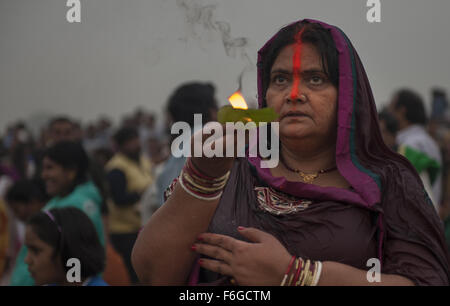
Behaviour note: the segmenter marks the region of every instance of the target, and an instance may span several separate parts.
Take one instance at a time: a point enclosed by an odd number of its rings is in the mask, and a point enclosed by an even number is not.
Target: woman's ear
[[[66,169],[66,174],[67,176],[70,180],[71,181],[73,182],[74,181],[76,177],[77,171],[76,169],[68,169],[67,171]]]

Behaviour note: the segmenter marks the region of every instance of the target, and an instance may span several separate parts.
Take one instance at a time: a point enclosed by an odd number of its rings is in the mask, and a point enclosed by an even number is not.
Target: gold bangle
[[[300,286],[304,286],[306,279],[307,278],[310,264],[310,260],[308,260],[307,259],[306,264],[304,271],[305,272],[304,277],[300,285]]]
[[[212,186],[224,186],[228,180],[231,172],[229,171],[223,176],[220,179],[216,180],[211,180],[211,181],[203,179],[195,175],[196,174],[186,173],[183,169],[183,172],[194,180],[194,179],[200,182],[205,183]]]
[[[312,286],[317,286],[319,281],[323,266],[322,262],[319,261],[317,262],[318,266],[316,270],[316,273],[313,281]]]
[[[319,262],[321,261],[315,261],[314,264],[313,271],[311,273],[310,278],[309,278],[307,283],[306,286],[315,286],[316,282],[317,274],[319,269],[318,268],[321,263]]]
[[[183,181],[183,177],[180,175],[178,182],[184,191],[195,198],[206,201],[213,201],[218,199],[222,196],[223,192],[223,191],[216,195],[212,197],[206,197],[198,195],[189,190],[184,184]]]
[[[296,282],[294,285],[295,286],[299,286],[299,285],[301,282],[303,276],[304,270],[305,261],[301,258],[299,258],[302,265],[302,269]]]
[[[222,190],[225,185],[219,187],[215,187],[209,188],[211,187],[205,187],[200,185],[195,182],[194,181],[188,174],[183,171],[182,174],[183,178],[187,180],[190,184],[197,188],[200,192],[207,193],[214,193],[218,191]]]
[[[300,261],[300,257],[299,256],[296,260],[296,262],[295,269],[293,274],[294,278],[296,278],[294,277],[298,274],[297,273],[299,266]],[[291,282],[290,286],[294,286],[295,284],[294,282],[294,284]]]
[[[313,279],[313,275],[314,269],[312,272],[311,269],[314,263],[312,262],[310,266],[310,270],[309,268],[308,273],[307,277],[308,276],[305,282],[305,286],[311,286]]]
[[[181,172],[183,178],[187,180],[190,184],[201,192],[204,193],[213,193],[217,192],[221,190],[225,187],[226,183],[225,181],[221,186],[215,187],[205,187],[195,182],[189,174],[183,171],[182,174]]]
[[[198,182],[197,178],[194,176],[188,173],[183,170],[182,169],[182,173],[186,176],[188,177],[193,181],[197,181],[199,185],[200,184],[203,182],[207,184],[208,186],[212,186],[216,187],[223,186],[227,183],[226,182],[225,180],[219,183],[210,184],[212,183],[210,182],[206,182],[202,181]],[[202,186],[203,188],[203,185]]]
[[[291,286],[294,275],[292,273],[291,276],[287,285],[287,286]]]
[[[295,275],[295,273],[296,269],[295,268],[294,273],[292,273],[288,283],[288,286],[292,286],[292,282]],[[296,263],[295,267],[296,266],[298,269],[298,259],[297,257],[295,261]]]
[[[310,278],[307,286],[312,286],[312,285],[314,281],[315,275],[316,277],[317,267],[317,262],[314,262],[314,264],[313,269],[311,273],[311,277]]]
[[[228,180],[230,173],[228,172],[222,177],[217,180],[207,180],[199,177],[193,173],[190,173],[188,174],[196,180],[202,183],[206,183],[206,184],[215,186],[216,185],[220,185],[224,182]]]

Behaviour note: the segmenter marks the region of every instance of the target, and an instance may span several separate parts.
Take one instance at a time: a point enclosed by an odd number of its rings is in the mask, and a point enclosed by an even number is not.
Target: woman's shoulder
[[[84,183],[77,186],[72,194],[74,198],[75,197],[85,200],[90,200],[97,203],[100,203],[102,199],[101,196],[100,192],[96,185],[92,181],[88,181]]]
[[[89,181],[88,182],[78,185],[70,194],[63,198],[54,198],[48,202],[45,208],[47,209],[58,208],[69,206],[73,206],[85,210],[86,206],[91,206],[95,207],[100,205],[98,204],[101,203],[101,197],[100,193],[98,189],[93,182]],[[87,210],[92,211],[92,207]]]

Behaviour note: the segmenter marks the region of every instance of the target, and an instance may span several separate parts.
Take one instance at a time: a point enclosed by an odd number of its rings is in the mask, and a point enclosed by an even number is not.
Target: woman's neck
[[[63,198],[71,194],[78,186],[86,183],[88,181],[86,180],[76,180],[72,185],[67,188],[65,188],[62,192],[58,193],[58,197]]]
[[[62,191],[60,193],[59,192],[57,196],[61,198],[65,198],[67,196],[72,193],[75,188],[75,186],[71,186],[67,188],[66,188]]]
[[[300,148],[298,147],[290,147],[289,145],[283,144],[281,147],[281,157],[287,165],[291,168],[300,170],[304,172],[316,172],[336,166],[335,153],[335,145],[330,146],[317,149],[311,150],[311,148],[305,149],[305,147]]]

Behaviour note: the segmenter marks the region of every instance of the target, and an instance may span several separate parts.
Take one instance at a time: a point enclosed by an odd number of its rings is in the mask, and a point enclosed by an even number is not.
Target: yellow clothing
[[[120,153],[118,153],[107,163],[106,168],[107,172],[117,169],[123,172],[126,178],[126,192],[142,194],[152,182],[151,169],[152,167],[150,162],[146,157],[141,157],[139,164]],[[141,218],[139,201],[131,205],[121,206],[111,201],[109,204],[110,211],[109,218],[110,234],[117,234],[132,233],[140,231],[141,225]]]

